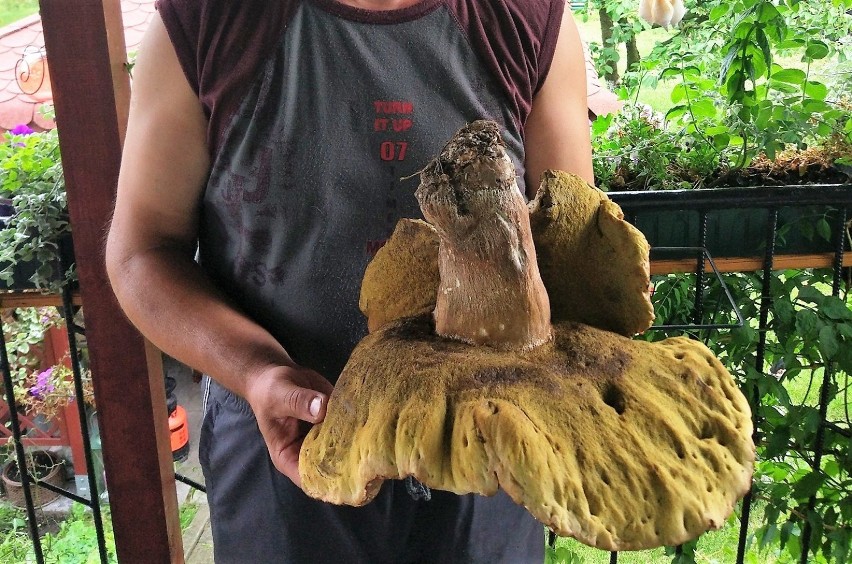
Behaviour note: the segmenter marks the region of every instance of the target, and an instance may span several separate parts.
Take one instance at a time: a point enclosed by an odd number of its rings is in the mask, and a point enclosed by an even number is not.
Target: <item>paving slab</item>
[[[184,556],[187,564],[213,564],[213,546],[206,495],[186,484],[179,481],[176,485],[179,504],[194,503],[198,505],[198,510],[191,523],[183,533]],[[190,374],[178,376],[175,392],[179,404],[186,410],[190,445],[189,453],[185,460],[174,463],[176,472],[203,485],[204,479],[198,457],[198,439],[203,418],[201,385],[195,382]]]

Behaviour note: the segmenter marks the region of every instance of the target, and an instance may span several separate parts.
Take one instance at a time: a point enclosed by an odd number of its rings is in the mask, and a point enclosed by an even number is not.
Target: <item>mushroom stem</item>
[[[540,276],[530,226],[528,207],[517,185],[514,166],[506,152],[497,124],[481,119],[461,129],[446,146],[440,155],[421,172],[421,184],[415,193],[425,217],[436,229],[440,238],[439,255],[440,282],[434,314],[437,334],[470,343],[489,345],[501,349],[530,349],[551,339],[549,300]]]

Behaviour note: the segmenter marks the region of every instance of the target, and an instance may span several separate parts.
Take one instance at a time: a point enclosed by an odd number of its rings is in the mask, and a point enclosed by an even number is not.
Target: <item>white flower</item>
[[[686,11],[682,0],[640,0],[639,11],[640,17],[652,24],[656,24],[666,28],[671,25],[677,25],[682,19]]]

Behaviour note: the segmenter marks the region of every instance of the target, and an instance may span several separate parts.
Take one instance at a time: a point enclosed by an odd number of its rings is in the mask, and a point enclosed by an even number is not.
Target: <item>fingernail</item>
[[[309,411],[312,417],[317,417],[320,411],[322,404],[322,397],[316,397],[311,400],[309,407]]]

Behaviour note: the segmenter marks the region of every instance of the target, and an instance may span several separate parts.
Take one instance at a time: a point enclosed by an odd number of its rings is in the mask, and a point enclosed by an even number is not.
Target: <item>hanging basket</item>
[[[64,471],[62,462],[51,453],[47,451],[38,450],[27,454],[27,467],[31,477],[35,476],[40,480],[60,488],[64,483]],[[2,478],[7,500],[16,507],[26,507],[25,495],[20,473],[17,462],[12,460],[3,467]],[[31,479],[30,484],[34,507],[42,507],[58,498],[60,494],[36,485]]]

